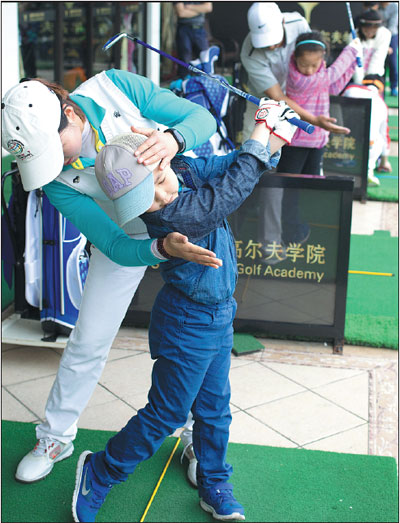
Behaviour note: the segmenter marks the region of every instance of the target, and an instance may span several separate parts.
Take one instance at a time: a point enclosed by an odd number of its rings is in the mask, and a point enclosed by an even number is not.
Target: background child
[[[385,67],[385,62],[389,49],[391,37],[391,33],[382,23],[382,17],[379,11],[375,9],[370,9],[360,15],[359,20],[359,25],[357,29],[357,33],[360,39],[362,47],[362,67],[355,68],[353,82],[360,85],[365,75],[379,75],[384,83]]]
[[[94,454],[87,450],[79,458],[73,504],[74,521],[94,521],[97,513],[112,485],[126,480],[137,464],[153,455],[167,436],[183,425],[190,409],[194,417],[193,444],[197,460],[197,480],[201,507],[219,520],[245,519],[243,506],[234,498],[229,480],[233,468],[225,461],[231,420],[229,372],[233,335],[232,324],[237,305],[233,297],[237,278],[235,243],[226,217],[235,210],[252,191],[264,171],[276,165],[280,154],[274,154],[284,142],[273,136],[269,145],[270,129],[290,143],[294,127],[284,119],[297,115],[283,103],[264,101],[256,114],[257,124],[251,138],[240,149],[227,155],[207,158],[177,158],[163,172],[157,167],[153,173],[143,166],[138,166],[132,154],[140,142],[132,146],[132,134],[118,137],[104,147],[96,160],[96,175],[100,185],[111,199],[126,202],[127,210],[133,206],[146,224],[150,235],[166,234],[172,224],[196,244],[211,246],[224,264],[217,270],[198,270],[196,264],[173,259],[162,264],[161,270],[165,284],[156,298],[152,313],[149,334],[151,357],[156,360],[153,367],[151,388],[146,406],[133,417],[122,430],[108,441],[105,450]],[[132,219],[127,211],[125,219]]]
[[[344,49],[335,62],[327,69],[325,62],[326,46],[319,32],[313,31],[300,34],[297,38],[293,53],[290,58],[286,86],[286,95],[309,113],[319,116],[329,117],[329,95],[339,93],[350,79],[354,71],[359,41],[354,41]],[[263,249],[266,255],[265,261],[270,264],[281,263],[286,257],[286,247],[291,244],[298,245],[307,241],[310,235],[310,226],[301,219],[299,208],[299,191],[295,189],[285,190],[278,188],[262,188],[261,193],[264,202],[263,217],[259,226],[259,241],[264,245]],[[298,129],[295,134],[290,146],[284,148],[276,172],[283,173],[321,175],[324,148],[329,138],[329,131],[317,126],[311,136]]]
[[[287,82],[287,95],[304,108],[316,115],[329,115],[329,96],[339,94],[352,77],[356,66],[356,56],[361,50],[360,41],[356,38],[345,48],[331,66],[327,67],[325,61],[326,45],[318,31],[300,34],[296,40],[295,49],[289,64],[289,72]],[[285,148],[279,163],[279,172],[316,175],[321,174],[324,147],[329,140],[329,132],[320,127],[316,127],[314,133],[310,135],[297,131],[294,136],[290,147]]]
[[[381,79],[378,75],[367,75],[363,81],[363,85],[349,84],[343,92],[343,96],[353,98],[367,98],[371,99],[371,112],[369,144],[368,173],[368,184],[371,186],[380,186],[380,181],[374,174],[374,170],[377,166],[377,163],[380,157],[378,171],[383,169],[387,172],[391,172],[391,166],[388,160],[390,140],[388,134],[388,109],[382,97],[384,85]]]

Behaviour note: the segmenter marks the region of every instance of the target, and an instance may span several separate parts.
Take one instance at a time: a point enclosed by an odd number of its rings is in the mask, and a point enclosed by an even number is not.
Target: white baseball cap
[[[146,166],[137,162],[134,152],[148,137],[137,133],[128,132],[118,135],[104,145],[95,160],[95,173],[98,181],[103,191],[113,202],[117,217],[118,223],[121,227],[130,221],[147,211],[153,203],[155,193],[153,173],[159,162]]]
[[[15,156],[21,177],[23,186],[26,191],[34,190],[54,180],[61,172],[64,162],[64,157],[61,140],[58,132],[61,116],[61,104],[56,94],[39,81],[32,80],[20,83],[8,90],[2,101],[2,147]]]
[[[258,48],[267,47],[278,44],[283,40],[284,35],[283,24],[283,16],[277,4],[273,2],[254,2],[250,8],[247,15],[251,38],[251,41],[254,48]]]

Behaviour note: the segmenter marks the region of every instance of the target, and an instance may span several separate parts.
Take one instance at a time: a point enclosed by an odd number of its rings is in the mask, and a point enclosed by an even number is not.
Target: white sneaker
[[[185,428],[182,432],[180,436],[182,442],[184,446],[184,449],[181,456],[181,464],[185,456],[188,459],[189,463],[187,471],[187,476],[189,481],[193,486],[197,488],[197,479],[196,477],[197,461],[196,457],[194,453],[192,441],[192,430]]]
[[[64,459],[72,455],[74,447],[72,442],[64,443],[51,438],[42,438],[37,441],[36,447],[21,460],[16,470],[15,477],[18,481],[26,483],[31,483],[44,478],[50,473],[55,463]]]
[[[371,173],[369,170],[368,175],[368,186],[372,187],[376,186],[375,187],[380,185],[380,180],[373,174],[373,170]]]

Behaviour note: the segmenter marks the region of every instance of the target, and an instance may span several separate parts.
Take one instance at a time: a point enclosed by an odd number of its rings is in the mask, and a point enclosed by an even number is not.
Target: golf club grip
[[[360,56],[356,56],[356,62],[358,67],[362,67],[362,61]],[[356,33],[354,29],[351,29],[352,37],[353,39],[357,38],[357,37]],[[351,19],[352,21],[352,18]]]
[[[291,124],[296,126],[303,130],[304,131],[309,134],[312,134],[316,128],[310,123],[302,120],[295,117],[287,120],[291,123]],[[249,94],[245,93],[246,95],[246,99],[258,106],[260,102],[261,101],[257,98]]]
[[[308,134],[312,134],[316,128],[310,123],[302,120],[295,117],[292,118],[287,120],[291,123],[291,124],[297,126]]]

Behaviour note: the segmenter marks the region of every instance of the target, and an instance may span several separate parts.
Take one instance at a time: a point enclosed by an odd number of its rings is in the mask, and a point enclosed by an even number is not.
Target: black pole
[[[63,84],[64,68],[64,2],[55,2],[55,11],[54,34],[54,78],[56,82]]]
[[[121,8],[119,2],[116,2],[113,4],[114,8],[114,21],[113,26],[114,34],[121,32]],[[115,46],[114,57],[114,66],[116,69],[120,69],[121,63],[121,44],[120,42]]]
[[[93,76],[94,52],[94,8],[92,2],[88,2],[86,8],[86,23],[87,27],[86,34],[86,44],[85,67],[86,77],[89,78]]]

